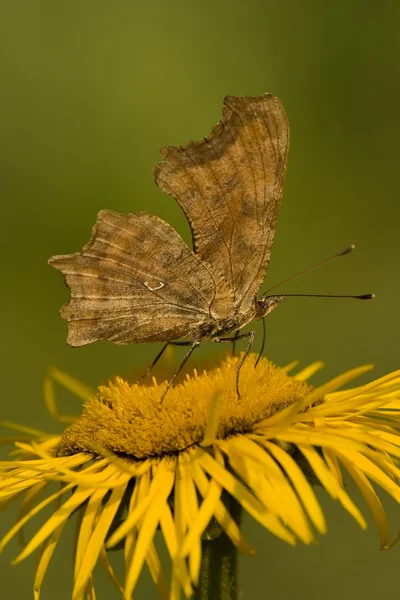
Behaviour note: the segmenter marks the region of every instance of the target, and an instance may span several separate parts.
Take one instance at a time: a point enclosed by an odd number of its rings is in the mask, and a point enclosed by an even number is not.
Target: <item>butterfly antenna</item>
[[[270,288],[264,293],[269,295],[269,292],[284,284],[297,278],[323,265],[328,263],[337,258],[348,254],[352,252],[355,248],[354,243],[340,252],[336,253],[304,270],[284,280]]]
[[[376,298],[375,294],[351,295],[340,295],[318,294],[306,294],[298,293],[300,294],[294,293],[296,294],[285,294],[278,297],[285,299],[288,297],[309,297],[332,298],[348,298],[362,300],[370,300]],[[265,299],[271,296],[265,296]]]

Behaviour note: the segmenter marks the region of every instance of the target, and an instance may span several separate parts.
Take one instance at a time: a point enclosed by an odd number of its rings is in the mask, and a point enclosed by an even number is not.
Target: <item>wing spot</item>
[[[149,290],[153,292],[155,291],[163,288],[165,284],[163,282],[159,282],[159,285],[154,287],[150,286],[149,282],[147,281],[145,281],[144,284]]]

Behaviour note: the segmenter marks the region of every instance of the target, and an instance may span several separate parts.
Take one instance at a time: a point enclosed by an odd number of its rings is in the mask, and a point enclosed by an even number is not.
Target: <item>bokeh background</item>
[[[0,3],[1,254],[1,417],[57,432],[59,428],[46,413],[42,403],[42,380],[49,364],[56,365],[93,385],[117,373],[124,375],[143,368],[160,347],[155,345],[121,347],[104,342],[76,350],[66,347],[66,326],[57,313],[68,297],[61,275],[46,265],[50,255],[77,251],[88,241],[97,211],[104,208],[125,212],[147,210],[167,220],[189,241],[189,228],[178,206],[155,186],[152,175],[160,147],[203,137],[218,120],[224,95],[254,95],[267,91],[281,97],[289,116],[292,140],[286,186],[267,282],[269,286],[353,242],[357,252],[285,286],[281,291],[317,293],[377,293],[375,302],[299,299],[286,302],[269,318],[266,354],[280,365],[296,358],[304,364],[319,358],[327,362],[321,379],[362,363],[375,362],[377,376],[399,366],[399,160],[400,4],[394,1],[245,0],[239,1],[145,0],[88,1],[4,0]],[[337,599],[388,597],[397,591],[400,548],[381,554],[373,525],[363,533],[345,512],[321,493],[321,501],[328,517],[329,532],[316,547],[289,548],[247,519],[244,528],[257,549],[256,558],[241,560],[241,599],[283,598]],[[18,548],[13,544],[1,558],[1,597],[7,599],[30,599],[34,558],[15,568],[8,565]],[[48,573],[43,598],[66,600],[71,596],[71,543],[67,533]],[[147,574],[141,580],[136,598],[156,598]],[[99,573],[98,600],[118,596]],[[400,506],[386,502],[396,531],[400,524]],[[200,361],[216,355],[221,349],[207,343],[199,353]],[[79,410],[79,402],[61,394],[61,403],[68,411]],[[16,512],[13,508],[2,515],[1,532],[8,529]]]

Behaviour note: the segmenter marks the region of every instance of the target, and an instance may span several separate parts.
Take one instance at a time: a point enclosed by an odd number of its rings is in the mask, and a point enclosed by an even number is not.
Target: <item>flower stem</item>
[[[225,533],[223,532],[212,540],[202,540],[202,554],[199,583],[194,595],[194,600],[237,600],[238,596],[238,570],[237,549]],[[238,525],[240,523],[241,507],[235,500],[231,498],[229,512]]]

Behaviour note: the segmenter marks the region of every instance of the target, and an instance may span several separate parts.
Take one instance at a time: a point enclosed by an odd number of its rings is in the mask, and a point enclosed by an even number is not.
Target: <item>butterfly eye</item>
[[[256,300],[256,314],[255,318],[259,319],[263,318],[271,313],[279,304],[285,300],[285,296],[267,296]]]

